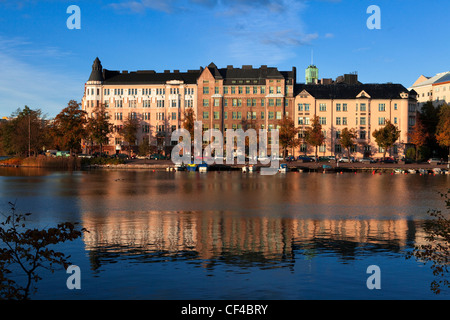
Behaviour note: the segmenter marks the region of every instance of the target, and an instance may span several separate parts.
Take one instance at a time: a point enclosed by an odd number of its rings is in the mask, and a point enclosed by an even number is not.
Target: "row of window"
[[[246,87],[240,86],[236,87],[231,85],[230,87],[224,86],[223,89],[223,94],[245,94],[259,94],[266,94],[266,86],[244,86]],[[275,86],[270,86],[268,90],[269,94],[283,94],[281,86],[273,87]],[[203,90],[203,94],[211,94],[210,87],[204,85]],[[220,87],[215,86],[214,89],[214,94],[220,94]],[[286,95],[289,91],[289,87],[285,87]]]
[[[282,118],[282,112],[274,112],[270,111],[268,112],[267,112],[269,121],[270,120],[275,120],[273,119],[281,120]],[[233,112],[235,111],[231,112],[230,111],[231,119],[236,120],[241,120],[242,118],[242,112]],[[247,112],[247,120],[251,119],[252,120],[256,120],[258,115],[258,113],[256,112],[249,112],[251,111]],[[214,121],[220,119],[220,112],[216,111],[212,113]],[[209,119],[210,114],[207,110],[202,113],[203,119]],[[259,114],[261,120],[265,120],[265,112],[260,112]],[[226,121],[228,118],[228,112],[224,112],[223,116]]]
[[[347,103],[335,103],[335,108],[337,112],[346,112],[348,111],[348,107]],[[367,111],[367,107],[366,103],[362,103],[358,104],[358,102],[355,107],[355,111],[358,112],[358,108],[360,112],[365,112]],[[299,103],[298,106],[298,111],[310,111],[310,104],[305,104]],[[378,112],[382,112],[386,111],[386,104],[384,103],[379,103],[378,106]],[[319,111],[323,112],[328,110],[327,109],[327,104],[325,103],[320,103],[319,106]],[[398,104],[394,102],[394,110],[398,110]],[[409,108],[414,108],[414,112],[415,110],[415,105],[411,104],[410,103]]]
[[[265,99],[237,99],[224,99],[224,107],[232,106],[235,107],[240,107],[243,105],[243,101],[246,102],[246,106],[249,107],[256,107],[259,100],[260,105],[261,107],[265,107]],[[284,99],[274,99],[270,98],[269,100],[268,98],[268,106],[272,107],[274,106],[281,107],[282,105],[282,100]],[[202,103],[203,107],[209,107],[209,104],[210,100],[208,99],[203,99]],[[213,99],[213,106],[215,107],[219,107],[220,105],[220,99]],[[286,99],[285,103],[286,107],[288,105],[288,101]]]
[[[138,119],[138,117],[142,118],[144,120],[151,120],[151,113],[144,113],[140,114],[135,112],[128,113],[128,117],[132,119]],[[174,112],[170,112],[172,113],[168,113],[168,119],[166,120],[177,120],[177,118],[180,118],[180,113]],[[164,112],[159,112],[155,114],[157,115],[155,120],[165,120],[166,116]],[[122,112],[117,112],[115,113],[114,114],[114,120],[120,120],[118,121],[124,120]],[[108,113],[106,113],[106,116],[108,116]]]
[[[161,95],[165,94],[166,90],[165,88],[145,88],[141,89],[133,88],[129,88],[124,90],[123,88],[117,88],[113,89],[105,88],[104,91],[104,96],[108,96],[112,94],[115,95],[124,95],[124,92],[130,95],[152,95],[152,91],[157,95]],[[87,96],[96,94],[100,96],[100,88],[96,88],[96,90],[93,88],[86,89]],[[194,88],[184,88],[184,95],[193,95],[195,91]],[[169,88],[170,94],[180,94],[180,88]]]

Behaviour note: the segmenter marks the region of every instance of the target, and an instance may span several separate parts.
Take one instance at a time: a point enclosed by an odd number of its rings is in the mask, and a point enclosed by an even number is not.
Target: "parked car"
[[[331,161],[329,157],[327,156],[320,156],[319,158],[319,162],[329,162]]]
[[[119,153],[120,154],[115,154],[111,156],[111,158],[122,159],[127,160],[125,159],[129,159],[129,156],[127,154]]]
[[[154,154],[150,155],[149,159],[152,160],[164,160],[166,159],[164,155],[160,154]]]
[[[396,163],[395,159],[391,157],[384,157],[386,158],[381,158],[380,162],[383,163]]]
[[[78,154],[78,157],[81,158],[92,158],[92,155],[86,154]]]
[[[377,162],[372,158],[368,157],[363,157],[365,158],[361,158],[359,161],[359,162],[364,163],[373,163]]]
[[[437,158],[430,158],[427,162],[430,164],[434,164],[438,165],[441,164],[441,159]]]
[[[287,161],[292,162],[290,161],[295,161],[296,160],[294,156],[290,155],[292,156],[288,156],[284,159]]]
[[[312,162],[314,161],[311,157],[303,155],[304,156],[298,156],[297,160],[304,162]]]
[[[352,156],[350,159],[347,157],[341,157],[338,161],[342,163],[346,163],[355,162],[355,160]]]

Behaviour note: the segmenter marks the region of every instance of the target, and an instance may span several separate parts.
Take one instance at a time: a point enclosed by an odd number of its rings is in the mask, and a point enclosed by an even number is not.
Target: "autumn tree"
[[[86,136],[86,129],[85,127],[87,123],[86,112],[80,109],[80,104],[74,100],[70,100],[67,107],[62,110],[54,119],[53,130],[56,142],[60,149],[69,150],[71,155],[74,150],[81,150],[81,140]]]
[[[446,104],[444,104],[441,108],[439,114],[439,120],[436,131],[436,139],[440,146],[448,148],[448,160],[450,163],[450,105]]]
[[[317,162],[317,155],[318,147],[322,145],[324,143],[325,139],[325,138],[322,131],[322,126],[320,123],[320,118],[316,115],[312,120],[311,126],[306,128],[305,131],[305,142],[310,145],[314,147],[315,147],[315,156]]]
[[[195,115],[194,109],[192,108],[187,108],[184,112],[183,117],[184,115],[183,122],[183,128],[187,130],[190,134],[192,138],[194,135]]]
[[[425,127],[421,118],[420,114],[417,114],[416,121],[415,125],[412,127],[412,131],[408,133],[408,138],[409,136],[410,141],[415,147],[415,159],[418,160],[418,156],[419,150],[423,145],[425,145],[428,137],[428,133]]]
[[[350,150],[351,148],[355,143],[357,136],[356,132],[354,128],[349,129],[346,127],[341,131],[340,138],[340,142],[342,147],[347,150],[348,158],[349,160],[350,158]]]
[[[10,155],[27,156],[36,155],[44,148],[52,144],[49,140],[49,129],[48,122],[40,109],[33,110],[26,106],[22,109],[17,109],[11,116],[11,120],[2,123],[0,130],[0,143],[4,152]]]
[[[283,156],[287,156],[287,149],[290,148],[294,149],[296,147],[300,144],[300,140],[298,139],[298,135],[299,129],[295,125],[293,120],[288,117],[284,117],[283,119],[278,121],[279,129],[279,142],[283,150]]]
[[[415,257],[419,261],[425,263],[431,263],[431,268],[436,279],[431,282],[431,290],[438,295],[443,287],[450,289],[449,267],[450,265],[450,220],[448,214],[450,211],[450,201],[449,197],[450,191],[449,189],[446,194],[440,193],[441,197],[444,198],[447,211],[447,213],[435,209],[427,211],[431,218],[426,220],[424,224],[424,230],[426,235],[424,244],[416,245],[413,251],[407,254],[407,258]]]
[[[385,159],[386,151],[393,146],[398,139],[400,135],[400,130],[393,124],[388,120],[386,120],[384,127],[374,131],[372,134],[375,139],[376,142],[379,147],[383,148],[383,159],[384,157]]]
[[[96,106],[92,112],[92,116],[88,118],[86,127],[87,135],[87,139],[93,143],[97,143],[100,147],[100,154],[104,153],[103,152],[103,145],[108,143],[109,140],[108,135],[112,132],[113,128],[112,124],[109,121],[109,116],[107,113],[103,104],[99,104],[101,105]]]
[[[76,230],[76,224],[68,222],[59,224],[55,227],[48,228],[40,230],[27,228],[27,218],[31,213],[18,214],[14,203],[9,202],[11,209],[10,214],[1,214],[4,218],[0,224],[0,239],[2,244],[0,248],[0,299],[10,299],[25,300],[29,299],[31,293],[35,290],[36,283],[41,280],[38,271],[43,268],[54,272],[56,265],[63,265],[66,269],[69,263],[65,254],[54,250],[54,246],[67,241],[71,241],[79,238],[86,229]],[[10,277],[14,269],[14,274],[24,273],[25,284],[19,284],[17,279]]]
[[[128,116],[126,120],[124,121],[122,129],[120,131],[120,135],[124,141],[128,144],[130,151],[130,157],[132,150],[132,146],[136,144],[137,134],[139,127],[139,119],[136,117],[132,116]]]

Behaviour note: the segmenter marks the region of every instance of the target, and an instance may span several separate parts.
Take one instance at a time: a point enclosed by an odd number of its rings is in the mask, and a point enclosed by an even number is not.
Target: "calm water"
[[[436,296],[430,289],[430,282],[434,279],[429,265],[405,259],[405,254],[415,243],[424,243],[422,223],[428,216],[427,209],[443,209],[443,202],[437,192],[445,192],[450,186],[450,176],[399,175],[292,173],[269,176],[236,172],[217,172],[199,173],[189,172],[117,171],[49,172],[38,169],[4,169],[0,170],[0,212],[8,212],[7,201],[16,201],[19,212],[30,211],[33,225],[48,227],[64,221],[78,222],[90,231],[81,239],[64,245],[60,249],[71,256],[70,261],[81,268],[82,290],[68,290],[66,286],[67,275],[64,269],[49,275],[45,273],[34,299],[271,299],[279,300],[296,299],[450,299],[448,291]],[[378,265],[381,270],[381,290],[369,290],[366,285],[369,265]]]

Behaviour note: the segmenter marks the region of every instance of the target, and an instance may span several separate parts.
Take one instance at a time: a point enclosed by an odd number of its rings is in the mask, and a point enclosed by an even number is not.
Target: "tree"
[[[86,112],[80,109],[80,104],[74,100],[70,100],[67,107],[62,110],[55,118],[53,126],[53,130],[57,145],[62,149],[69,150],[71,155],[74,150],[81,150],[81,141],[86,135],[86,129],[85,127],[87,123]]]
[[[23,110],[19,108],[11,115],[11,120],[4,122],[1,126],[1,134],[0,139],[2,148],[5,153],[9,155],[26,156],[37,155],[42,148],[51,144],[48,140],[49,136],[48,134],[49,130],[48,122],[45,119],[40,109],[32,110],[26,105]]]
[[[409,136],[410,141],[415,147],[415,157],[416,161],[418,160],[418,156],[419,148],[421,148],[424,144],[425,146],[428,137],[428,133],[421,119],[421,118],[420,114],[417,114],[416,120],[416,124],[412,127],[412,131],[408,133],[408,138]]]
[[[9,202],[11,209],[10,215],[2,214],[5,219],[0,224],[0,237],[2,245],[0,249],[0,298],[13,299],[29,299],[30,293],[34,288],[33,283],[35,284],[41,279],[38,274],[38,269],[45,268],[54,272],[55,268],[54,265],[63,265],[66,269],[69,264],[65,255],[61,252],[54,251],[51,246],[79,238],[86,229],[76,230],[75,224],[68,222],[59,224],[55,227],[41,230],[26,228],[26,219],[31,213],[17,214],[15,204]],[[26,277],[26,285],[21,285],[7,276],[12,273],[11,267],[18,269],[25,273]]]
[[[123,126],[120,132],[120,135],[125,142],[129,145],[130,151],[130,157],[132,150],[132,146],[136,144],[137,134],[139,126],[139,122],[138,118],[134,117],[128,116],[128,118],[124,121]]]
[[[188,108],[184,111],[183,128],[187,130],[188,130],[192,138],[194,135],[194,131],[195,117],[195,113],[193,108]]]
[[[293,120],[288,117],[284,117],[283,119],[278,121],[279,129],[279,142],[283,150],[283,156],[287,156],[286,155],[287,148],[293,148],[297,147],[300,143],[298,136],[299,129],[295,125]]]
[[[372,134],[375,139],[376,142],[379,147],[383,148],[383,158],[385,158],[386,153],[387,149],[391,148],[395,143],[398,139],[400,135],[400,130],[396,129],[398,128],[388,120],[386,120],[385,126],[379,129],[374,131]]]
[[[423,156],[426,157],[431,156],[438,148],[439,150],[439,145],[436,140],[436,133],[437,127],[439,120],[439,114],[441,106],[434,106],[433,102],[428,101],[421,107],[421,111],[419,112],[419,116],[427,134],[427,137],[425,145],[422,148],[421,152],[424,152]]]
[[[102,103],[94,108],[93,113],[92,111],[93,116],[89,117],[86,125],[87,137],[92,143],[97,143],[100,147],[100,154],[104,153],[103,152],[103,145],[108,143],[109,140],[108,135],[112,132],[113,128],[112,124],[109,121],[109,117],[106,112],[105,107]]]
[[[340,142],[343,148],[347,150],[348,158],[349,160],[350,158],[350,151],[351,147],[355,144],[355,140],[357,137],[355,129],[351,128],[352,129],[348,129],[347,127],[343,129],[340,135]]]
[[[431,289],[434,293],[439,294],[443,285],[450,289],[450,280],[447,278],[448,276],[450,261],[450,221],[448,216],[442,213],[442,210],[429,210],[428,213],[432,218],[425,221],[424,230],[426,234],[426,244],[416,245],[414,248],[413,252],[407,254],[407,258],[415,257],[416,259],[425,263],[432,263],[431,267],[434,275],[438,278],[432,281],[431,285]],[[446,194],[441,193],[440,195],[444,198],[447,210],[450,210],[450,200],[448,196],[450,193],[450,188]]]
[[[446,104],[444,104],[441,108],[439,114],[439,121],[436,130],[436,139],[440,146],[449,148],[448,149],[448,160],[450,163],[450,105]]]
[[[311,126],[306,128],[305,131],[305,142],[310,145],[314,147],[315,147],[315,156],[317,162],[317,151],[318,147],[324,143],[325,139],[325,138],[322,131],[322,126],[320,123],[320,118],[317,116],[315,116],[312,121],[312,122]]]

